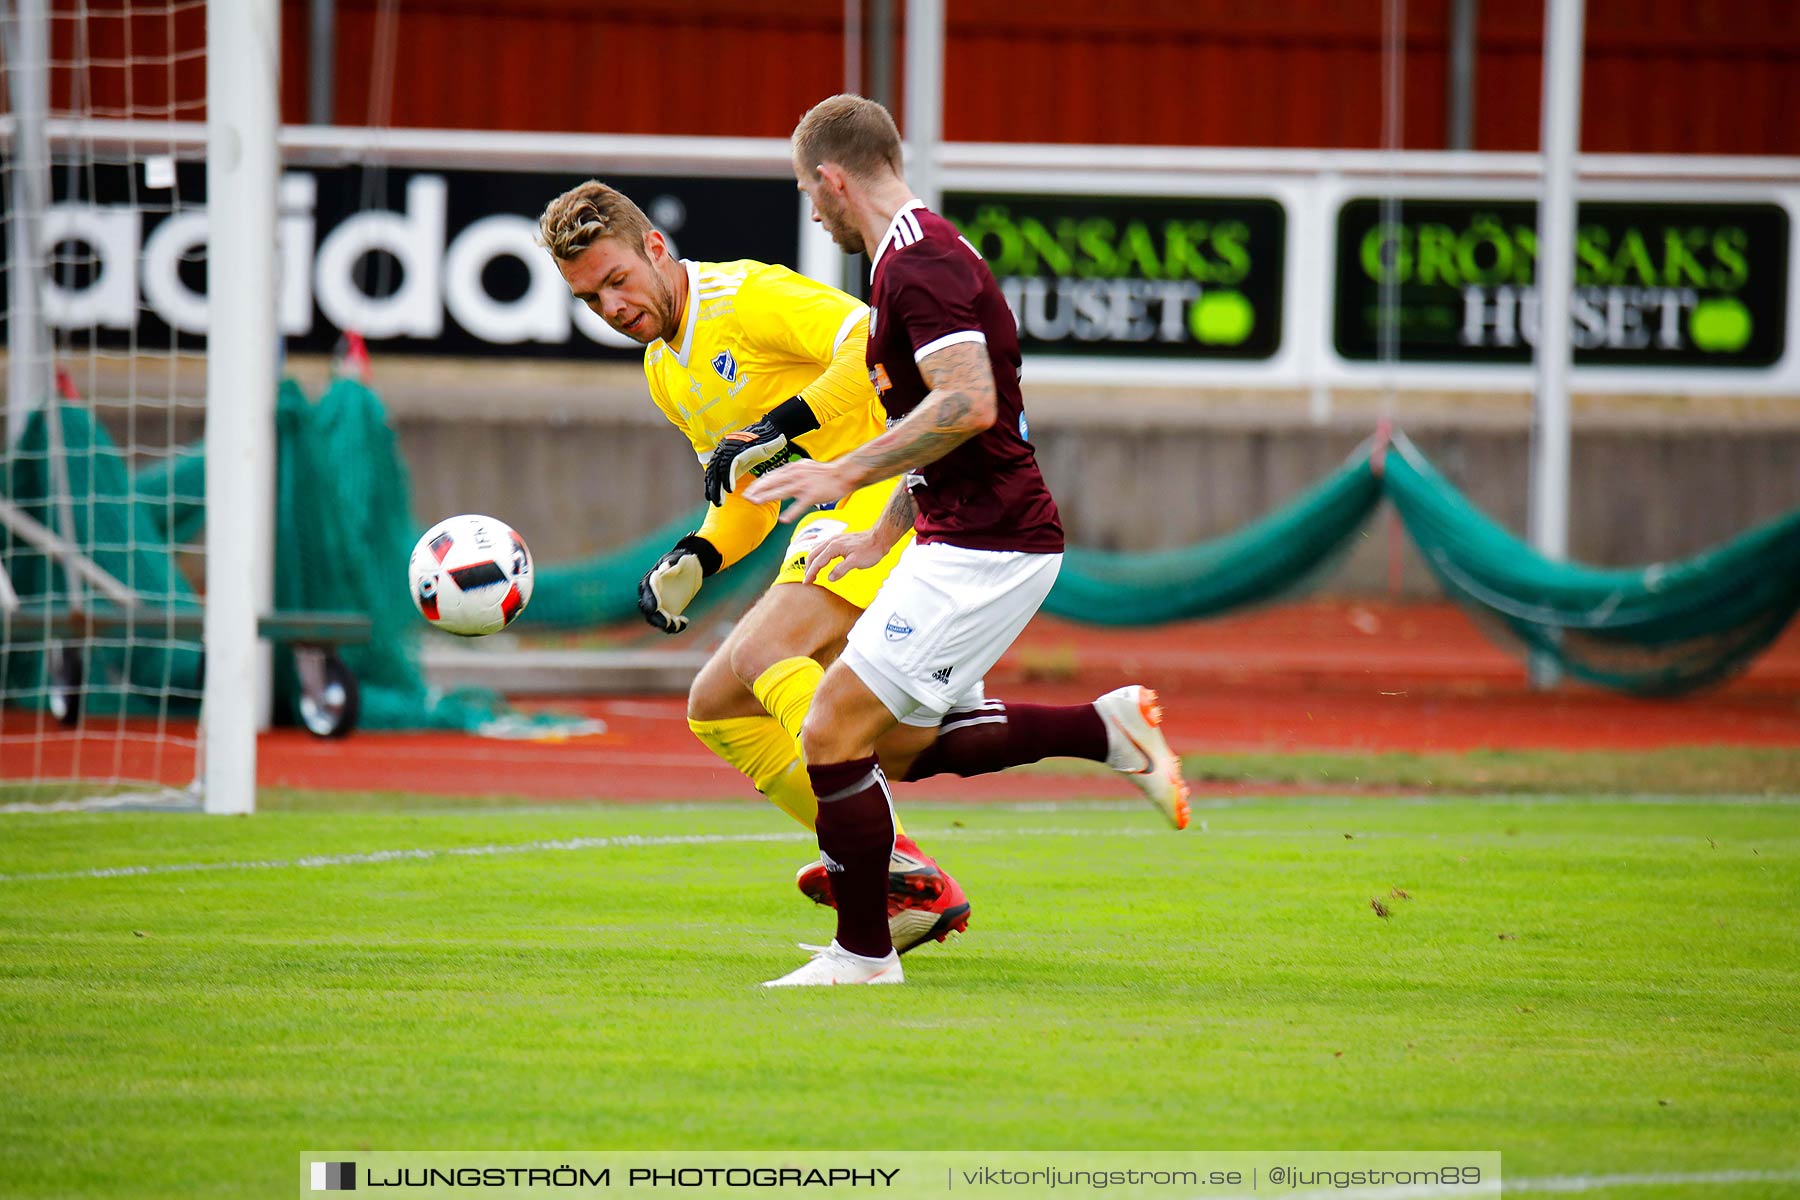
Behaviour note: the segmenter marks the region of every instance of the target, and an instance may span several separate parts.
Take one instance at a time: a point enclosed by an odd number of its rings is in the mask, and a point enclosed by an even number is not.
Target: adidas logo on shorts
[[[947,685],[950,676],[953,669],[950,665],[932,672],[931,677],[934,681],[940,685]]]

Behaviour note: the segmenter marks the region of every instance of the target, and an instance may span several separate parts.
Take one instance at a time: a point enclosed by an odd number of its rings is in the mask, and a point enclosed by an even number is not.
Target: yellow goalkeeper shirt
[[[644,367],[651,397],[667,418],[686,435],[703,467],[724,435],[748,426],[791,397],[802,396],[820,422],[820,428],[794,439],[798,448],[814,459],[831,460],[882,434],[886,418],[868,378],[865,358],[868,308],[852,296],[782,267],[749,260],[715,263],[682,260],[690,285],[677,346],[658,338],[645,349]],[[776,524],[779,504],[753,505],[731,494],[720,507],[710,507],[699,533],[718,549],[727,567],[753,550]]]

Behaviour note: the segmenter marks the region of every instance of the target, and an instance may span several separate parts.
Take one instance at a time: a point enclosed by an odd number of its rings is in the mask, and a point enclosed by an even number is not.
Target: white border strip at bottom
[[[1503,1177],[1503,1187],[1506,1192],[1533,1192],[1558,1194],[1577,1193],[1607,1189],[1696,1185],[1731,1185],[1751,1183],[1800,1183],[1800,1170],[1732,1170],[1695,1173],[1644,1173],[1586,1176],[1554,1176],[1531,1178]]]
[[[1504,1175],[1497,1186],[1486,1180],[1476,1186],[1408,1185],[1385,1187],[1317,1188],[1279,1193],[1287,1200],[1444,1200],[1521,1193],[1568,1194],[1647,1187],[1724,1186],[1758,1183],[1800,1183],[1800,1170],[1734,1170],[1710,1172],[1523,1177]],[[1254,1200],[1259,1193],[1243,1193],[1220,1200]]]

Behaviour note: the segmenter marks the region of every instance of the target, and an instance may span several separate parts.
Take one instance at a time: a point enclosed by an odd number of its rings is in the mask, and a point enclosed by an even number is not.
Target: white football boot
[[[1107,764],[1124,774],[1177,829],[1185,829],[1189,820],[1189,787],[1182,776],[1180,761],[1169,746],[1160,728],[1163,716],[1156,691],[1135,684],[1111,691],[1092,702],[1107,728],[1108,738]]]
[[[891,949],[884,958],[875,959],[855,954],[841,948],[834,939],[829,945],[821,947],[802,944],[800,948],[813,951],[813,957],[808,963],[777,979],[765,982],[764,987],[826,986],[860,984],[899,984],[904,982],[904,971],[898,953]]]

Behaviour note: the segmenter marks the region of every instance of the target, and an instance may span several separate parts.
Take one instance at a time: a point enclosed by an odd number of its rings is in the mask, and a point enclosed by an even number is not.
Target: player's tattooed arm
[[[875,526],[878,539],[889,548],[913,528],[919,510],[909,488],[898,486]]]
[[[984,343],[964,341],[934,352],[919,362],[921,374],[932,390],[908,416],[883,435],[846,457],[858,478],[857,486],[895,476],[937,460],[994,424],[997,406],[992,366]]]
[[[781,513],[781,521],[791,523],[811,507],[839,499],[868,484],[893,477],[933,462],[995,423],[997,404],[992,368],[983,343],[959,343],[930,354],[919,363],[922,375],[932,389],[907,418],[851,454],[826,462],[805,460],[789,463],[746,486],[743,497],[757,504],[788,498],[796,501]]]

